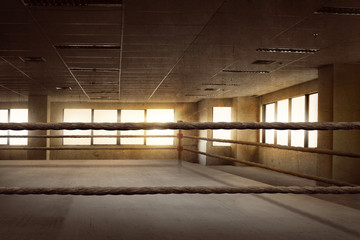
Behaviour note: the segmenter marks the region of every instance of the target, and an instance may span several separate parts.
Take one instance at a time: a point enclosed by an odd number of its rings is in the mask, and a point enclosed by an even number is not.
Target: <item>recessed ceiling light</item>
[[[360,9],[358,8],[345,8],[327,7],[323,7],[314,12],[316,14],[328,14],[345,15],[360,15]]]
[[[114,7],[112,6],[118,7],[122,5],[122,0],[22,0],[22,1],[25,6],[46,7],[70,7],[97,6],[109,6]]]
[[[91,50],[95,49],[108,50],[118,50],[120,49],[120,45],[104,44],[69,44],[65,45],[54,45],[55,48],[60,49],[89,49]]]
[[[261,65],[269,65],[275,62],[276,61],[270,60],[257,60],[253,62],[252,63],[252,64]]]
[[[45,59],[42,57],[33,56],[29,57],[18,57],[24,62],[45,62]]]
[[[267,71],[255,71],[239,70],[223,70],[223,72],[232,73],[248,73],[263,74],[267,74],[271,72]]]
[[[71,71],[75,71],[92,72],[119,72],[119,69],[113,68],[70,68]]]
[[[318,49],[308,49],[290,48],[259,48],[255,50],[260,52],[277,53],[314,53],[318,51]]]
[[[71,87],[61,86],[62,87],[58,86],[60,87],[55,87],[57,91],[58,90],[72,90],[72,88]]]

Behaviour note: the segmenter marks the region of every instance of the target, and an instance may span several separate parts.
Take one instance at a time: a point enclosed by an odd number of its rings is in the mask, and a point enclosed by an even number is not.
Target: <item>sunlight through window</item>
[[[305,122],[305,96],[300,96],[302,97],[297,97],[292,99],[291,104],[291,122]],[[292,130],[291,133],[291,146],[302,147],[304,147],[305,134],[305,130]]]
[[[0,110],[0,123],[7,123],[8,121],[8,110]],[[8,139],[6,138],[0,138],[0,145],[6,145],[8,143]],[[0,135],[8,135],[8,130],[0,130]]]
[[[96,123],[113,123],[117,122],[117,110],[94,110],[94,117],[93,122]],[[115,137],[108,137],[106,138],[93,138],[93,144],[113,145],[117,143],[117,138]],[[117,131],[97,130],[93,130],[93,134],[96,135],[116,135]]]
[[[91,121],[91,109],[64,109],[64,122],[79,122],[90,123]],[[63,140],[63,144],[66,145],[90,145],[91,143],[91,138],[64,138]],[[91,135],[91,130],[63,130],[63,134],[66,135]]]
[[[147,122],[174,122],[174,110],[172,109],[148,109],[146,118]],[[174,143],[174,138],[147,138],[146,143],[148,145],[173,145]],[[174,135],[174,130],[147,130],[147,135]]]
[[[125,123],[126,122],[145,122],[145,111],[143,110],[121,110],[121,122]],[[120,141],[121,144],[128,145],[132,144],[135,145],[143,145],[144,143],[144,138],[121,138]],[[123,135],[144,135],[146,131],[142,130],[130,130],[126,131],[121,131],[122,136]]]
[[[275,120],[275,103],[273,103],[265,105],[265,122],[274,122]],[[270,144],[274,144],[275,130],[271,129],[267,129],[266,131],[265,129],[265,143]]]
[[[231,122],[231,107],[213,107],[213,122]],[[217,138],[221,139],[230,140],[231,138],[231,130],[225,130],[219,129],[221,130],[213,130],[213,138]],[[213,142],[212,145],[215,146],[230,146],[230,143],[217,142]]]
[[[318,93],[309,95],[309,122],[317,122],[318,120]],[[308,147],[316,148],[317,146],[317,130],[312,130],[314,131],[308,131]]]
[[[24,122],[28,122],[28,109],[10,109],[10,122],[14,122],[19,123]],[[27,145],[28,141],[27,138],[10,138],[9,140],[9,144],[12,145]],[[9,133],[11,135],[27,135],[29,131],[25,130],[10,130]]]
[[[289,120],[289,101],[290,100],[286,99],[277,102],[277,122],[288,122]],[[282,145],[288,145],[288,130],[277,130],[277,144]]]

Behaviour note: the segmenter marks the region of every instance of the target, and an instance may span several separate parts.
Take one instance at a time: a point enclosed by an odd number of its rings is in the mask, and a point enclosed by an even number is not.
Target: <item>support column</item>
[[[44,95],[30,95],[28,99],[28,122],[48,122],[48,112],[49,114],[48,107],[48,97]],[[32,160],[44,160],[48,159],[46,150],[28,150],[27,159]],[[44,138],[28,138],[28,147],[48,147],[48,139]],[[28,135],[47,135],[47,130],[37,130],[35,131],[29,131]]]

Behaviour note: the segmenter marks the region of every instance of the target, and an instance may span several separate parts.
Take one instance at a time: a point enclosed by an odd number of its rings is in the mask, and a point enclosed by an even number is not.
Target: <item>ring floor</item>
[[[359,205],[360,195],[304,195],[282,194],[228,194],[216,195],[183,194],[179,195],[111,196],[57,196],[35,195],[18,196],[0,195],[0,240],[34,239],[38,240],[53,239],[100,239],[200,239],[276,239],[280,240],[285,239],[360,239],[360,210]],[[268,184],[277,185],[315,185],[315,182],[264,170],[241,166],[220,166],[210,167],[184,162],[180,168],[176,160],[78,160],[68,161],[0,161],[0,176],[1,186],[12,187],[64,187],[87,186],[263,186]]]

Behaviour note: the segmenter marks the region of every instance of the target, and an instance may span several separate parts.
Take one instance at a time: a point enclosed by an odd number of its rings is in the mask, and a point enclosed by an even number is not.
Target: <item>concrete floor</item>
[[[344,195],[336,196],[344,201],[332,201],[332,196],[317,196],[282,194],[240,195],[184,195],[115,196],[12,196],[0,195],[0,240],[34,239],[38,240],[49,239],[133,239],[263,239],[317,239],[360,239],[360,210],[348,203],[360,200],[360,195]],[[45,187],[64,186],[222,186],[227,185],[256,186],[267,185],[265,179],[274,179],[283,185],[287,185],[293,181],[302,185],[314,185],[312,181],[302,180],[284,176],[276,173],[260,172],[251,168],[230,166],[222,166],[211,168],[195,164],[186,163],[180,168],[175,160],[149,160],[92,161],[0,161],[0,176],[1,186],[40,186]],[[256,181],[240,176],[241,172],[249,177],[255,175]],[[258,175],[264,175],[263,181]]]

